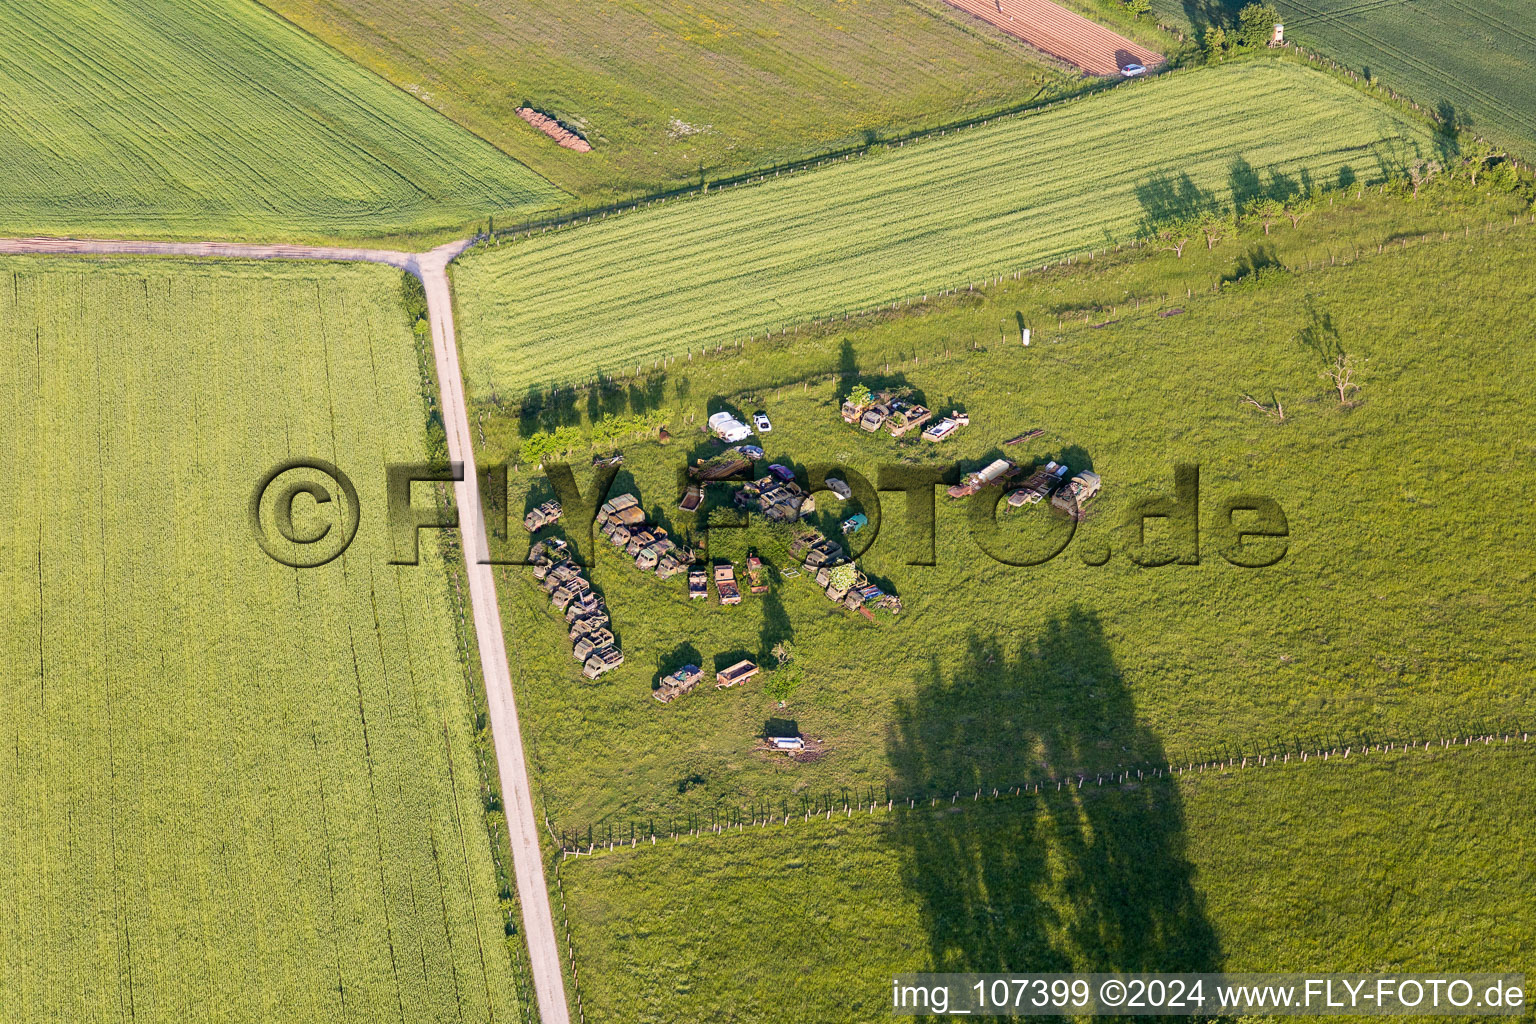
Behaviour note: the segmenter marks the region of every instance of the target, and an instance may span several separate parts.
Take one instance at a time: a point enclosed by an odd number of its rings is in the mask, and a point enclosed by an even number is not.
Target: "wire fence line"
[[[761,828],[860,815],[866,817],[897,811],[1060,793],[1071,795],[1086,788],[1136,788],[1151,781],[1179,778],[1188,774],[1325,764],[1385,754],[1516,746],[1529,748],[1530,732],[1523,728],[1506,726],[1490,731],[1476,730],[1449,735],[1381,740],[1365,737],[1325,744],[1259,745],[1250,750],[1229,752],[1202,760],[1145,762],[1117,766],[1107,770],[1064,772],[1015,783],[917,794],[894,794],[883,786],[878,796],[873,788],[800,798],[792,809],[787,800],[747,807],[717,807],[708,813],[698,812],[589,827],[582,831],[549,829],[563,860],[669,840]]]
[[[579,982],[579,973],[563,887],[563,881],[561,877],[561,864],[558,860],[554,865],[553,876],[555,880],[556,896],[559,904],[560,922],[564,931],[564,941],[568,959],[567,964],[571,990],[578,1016],[579,1024],[585,1024],[584,1005]]]

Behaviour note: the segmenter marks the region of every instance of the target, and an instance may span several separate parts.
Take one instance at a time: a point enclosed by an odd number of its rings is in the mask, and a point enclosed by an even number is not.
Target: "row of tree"
[[[1274,224],[1287,219],[1294,228],[1326,199],[1328,192],[1316,192],[1283,200],[1270,197],[1255,198],[1235,209],[1209,210],[1187,215],[1173,215],[1148,225],[1148,234],[1160,247],[1181,257],[1188,243],[1203,238],[1209,251],[1227,234],[1246,221],[1262,225],[1265,235],[1269,235]],[[1383,189],[1418,198],[1425,185],[1438,178],[1452,185],[1463,182],[1475,188],[1481,179],[1485,187],[1497,187],[1506,191],[1517,190],[1522,184],[1503,152],[1482,139],[1475,139],[1444,163],[1431,159],[1416,161],[1407,168],[1405,178],[1384,184]]]
[[[1269,45],[1274,25],[1282,22],[1281,16],[1274,7],[1266,3],[1250,3],[1241,10],[1236,23],[1231,29],[1220,25],[1213,25],[1206,30],[1202,39],[1202,44],[1207,60],[1213,63],[1219,62],[1234,54]]]

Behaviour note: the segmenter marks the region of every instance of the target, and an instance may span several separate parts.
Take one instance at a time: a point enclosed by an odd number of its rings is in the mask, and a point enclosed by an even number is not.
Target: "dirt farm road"
[[[356,248],[204,242],[189,243],[41,238],[0,239],[0,254],[85,255],[155,255],[212,258],[358,261],[389,264],[420,277],[425,289],[450,460],[463,463],[463,480],[455,485],[469,588],[502,792],[505,801],[517,886],[540,1020],[545,1024],[569,1024],[570,1018],[539,842],[539,837],[491,567],[480,560],[488,547],[455,336],[447,265],[473,243],[464,239],[421,253]]]

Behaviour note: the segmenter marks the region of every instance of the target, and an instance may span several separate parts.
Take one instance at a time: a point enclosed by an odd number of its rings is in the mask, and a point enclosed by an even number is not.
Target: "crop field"
[[[1383,179],[1432,149],[1429,134],[1318,71],[1267,61],[1159,76],[1041,112],[785,177],[646,209],[469,253],[454,269],[467,386],[473,393],[510,395],[596,373],[633,372],[637,365],[810,321],[895,302],[1134,238],[1148,218],[1190,214],[1256,198]]]
[[[425,433],[417,355],[398,301],[400,275],[386,268],[11,258],[0,261],[0,409],[11,439],[0,455],[0,700],[5,708],[0,766],[0,999],[6,1021],[513,1021],[522,1019],[486,826],[445,573],[426,543],[421,566],[389,566],[383,535],[384,462],[423,460]],[[254,540],[246,508],[260,475],[295,456],[332,460],[355,480],[364,512],[355,543],[329,566],[297,572],[268,558]],[[338,524],[302,497],[292,518],[298,531]]]
[[[1410,95],[1420,102],[1454,115],[1455,121],[1529,156],[1536,153],[1536,11],[1524,0],[1399,0],[1364,4],[1347,0],[1278,0],[1276,6],[1285,16],[1288,35]]]
[[[721,0],[704,7],[681,0],[660,0],[642,5],[548,0],[484,0],[475,4],[424,4],[407,0],[263,0],[265,4],[587,201],[604,201],[782,162],[865,141],[866,132],[881,135],[954,122],[1076,88],[1078,82],[1023,45],[940,5],[893,0],[803,0],[793,3]],[[529,105],[581,131],[595,147],[590,154],[565,151],[518,119],[516,108]]]
[[[394,237],[429,240],[485,222],[487,215],[519,216],[558,205],[564,193],[482,140],[253,3],[242,0],[0,0],[0,17],[7,26],[0,63],[0,159],[7,171],[0,192],[0,233],[294,241]]]
[[[1183,776],[1181,780],[1058,794],[815,820],[665,842],[564,861],[562,879],[587,1018],[593,1022],[775,1021],[791,1006],[801,1020],[866,1022],[889,1014],[892,974],[923,971],[1444,971],[1450,964],[1532,971],[1532,920],[1523,908],[1530,885],[1529,856],[1536,837],[1527,808],[1536,797],[1536,752],[1528,745],[1402,753]]]
[[[1428,107],[1453,114],[1457,123],[1531,158],[1536,154],[1536,10],[1524,0],[1271,0],[1284,17],[1286,36],[1376,79]],[[1234,16],[1244,0],[1153,0],[1157,15],[1174,23],[1188,21],[1194,29],[1217,18]]]
[[[1122,253],[938,302],[925,312],[678,366],[633,386],[497,422],[489,405],[482,465],[516,453],[522,433],[654,408],[671,424],[671,444],[632,443],[611,493],[633,489],[663,525],[699,540],[697,524],[677,508],[684,461],[716,450],[698,430],[709,410],[768,411],[774,431],[760,439],[769,460],[797,467],[832,461],[876,481],[881,466],[1057,460],[1101,474],[1106,489],[1061,556],[1036,567],[1004,565],[983,554],[960,503],[939,496],[932,566],[908,564],[923,548],[908,531],[903,496],[818,497],[817,526],[835,536],[842,517],[863,509],[878,532],[859,565],[906,605],[900,616],[871,623],[832,604],[784,552],[782,537],[766,527],[711,531],[710,556],[741,563],[754,545],[772,571],[773,589],[734,608],[689,600],[680,578],[662,583],[598,541],[593,580],[609,606],[627,662],[595,684],[581,678],[561,619],[525,569],[507,569],[501,599],[515,646],[530,756],[555,827],[582,830],[731,808],[861,790],[927,793],[1009,785],[1042,773],[1350,735],[1400,736],[1475,720],[1532,722],[1532,570],[1511,555],[1533,541],[1526,510],[1536,491],[1523,409],[1536,369],[1528,344],[1536,286],[1524,269],[1536,248],[1536,228],[1503,205],[1365,197],[1315,211],[1297,227],[1245,225],[1208,251]],[[1137,537],[1120,523],[1137,501],[1173,492],[1175,464],[1200,466],[1200,564],[1141,568],[1126,557]],[[972,424],[943,446],[856,431],[837,417],[837,401],[855,381],[908,386],[934,411],[966,410]],[[1268,568],[1241,568],[1222,557],[1221,501],[1242,493],[1272,496],[1289,523],[1284,557]],[[653,681],[689,661],[712,671],[747,656],[771,671],[727,692],[707,685],[667,706],[651,699]],[[1003,514],[1005,554],[1042,558],[1060,539],[1060,524],[1038,509]],[[820,762],[802,765],[752,748],[773,720],[788,721],[829,748]],[[1358,403],[1343,407],[1319,373],[1336,348],[1365,361]],[[513,476],[512,508],[520,516],[543,478],[527,466]],[[789,642],[794,666],[781,676],[772,650]],[[570,456],[588,487],[584,442]],[[1031,347],[1019,346],[1018,320],[1034,327]],[[1035,427],[1044,435],[1010,447],[1003,443]]]

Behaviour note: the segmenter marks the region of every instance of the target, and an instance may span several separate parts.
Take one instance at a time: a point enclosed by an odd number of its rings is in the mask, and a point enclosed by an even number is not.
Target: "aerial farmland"
[[[1529,1017],[1536,576],[1529,396],[1536,377],[1536,191],[1528,55],[1536,14],[1511,1],[829,0],[625,4],[531,0],[0,0],[0,422],[0,1020],[34,1022],[368,1021],[553,1024],[1123,1015],[1264,1019],[1276,1012]]]
[[[606,375],[704,347],[775,336],[797,324],[863,313],[1142,238],[1158,219],[1219,214],[1261,199],[1297,199],[1319,187],[1379,186],[1390,172],[1432,154],[1433,136],[1423,128],[1366,103],[1350,90],[1314,71],[1290,65],[1247,65],[1171,75],[966,131],[688,199],[651,205],[562,230],[518,234],[464,258],[454,271],[461,294],[471,298],[462,325],[468,381],[475,391],[511,393],[573,380],[572,369]],[[1199,112],[1157,131],[1173,109]],[[1263,110],[1260,120],[1241,121],[1242,109]],[[1083,165],[1058,158],[1069,151],[1083,154]],[[1081,208],[1085,189],[1097,197],[1090,209]],[[1157,135],[1156,145],[1127,142]]]
[[[3,1000],[19,1018],[256,1019],[282,1005],[312,1021],[395,1014],[404,1002],[423,1015],[511,1018],[519,1008],[470,737],[469,701],[445,576],[394,566],[375,522],[340,559],[309,573],[276,563],[252,544],[244,510],[257,475],[302,450],[352,468],[365,501],[381,496],[383,462],[426,456],[418,369],[393,270],[8,258],[4,262],[3,345],[11,375],[4,412],[17,443],[5,449],[4,678],[11,748],[0,783],[11,824],[4,836]]]

